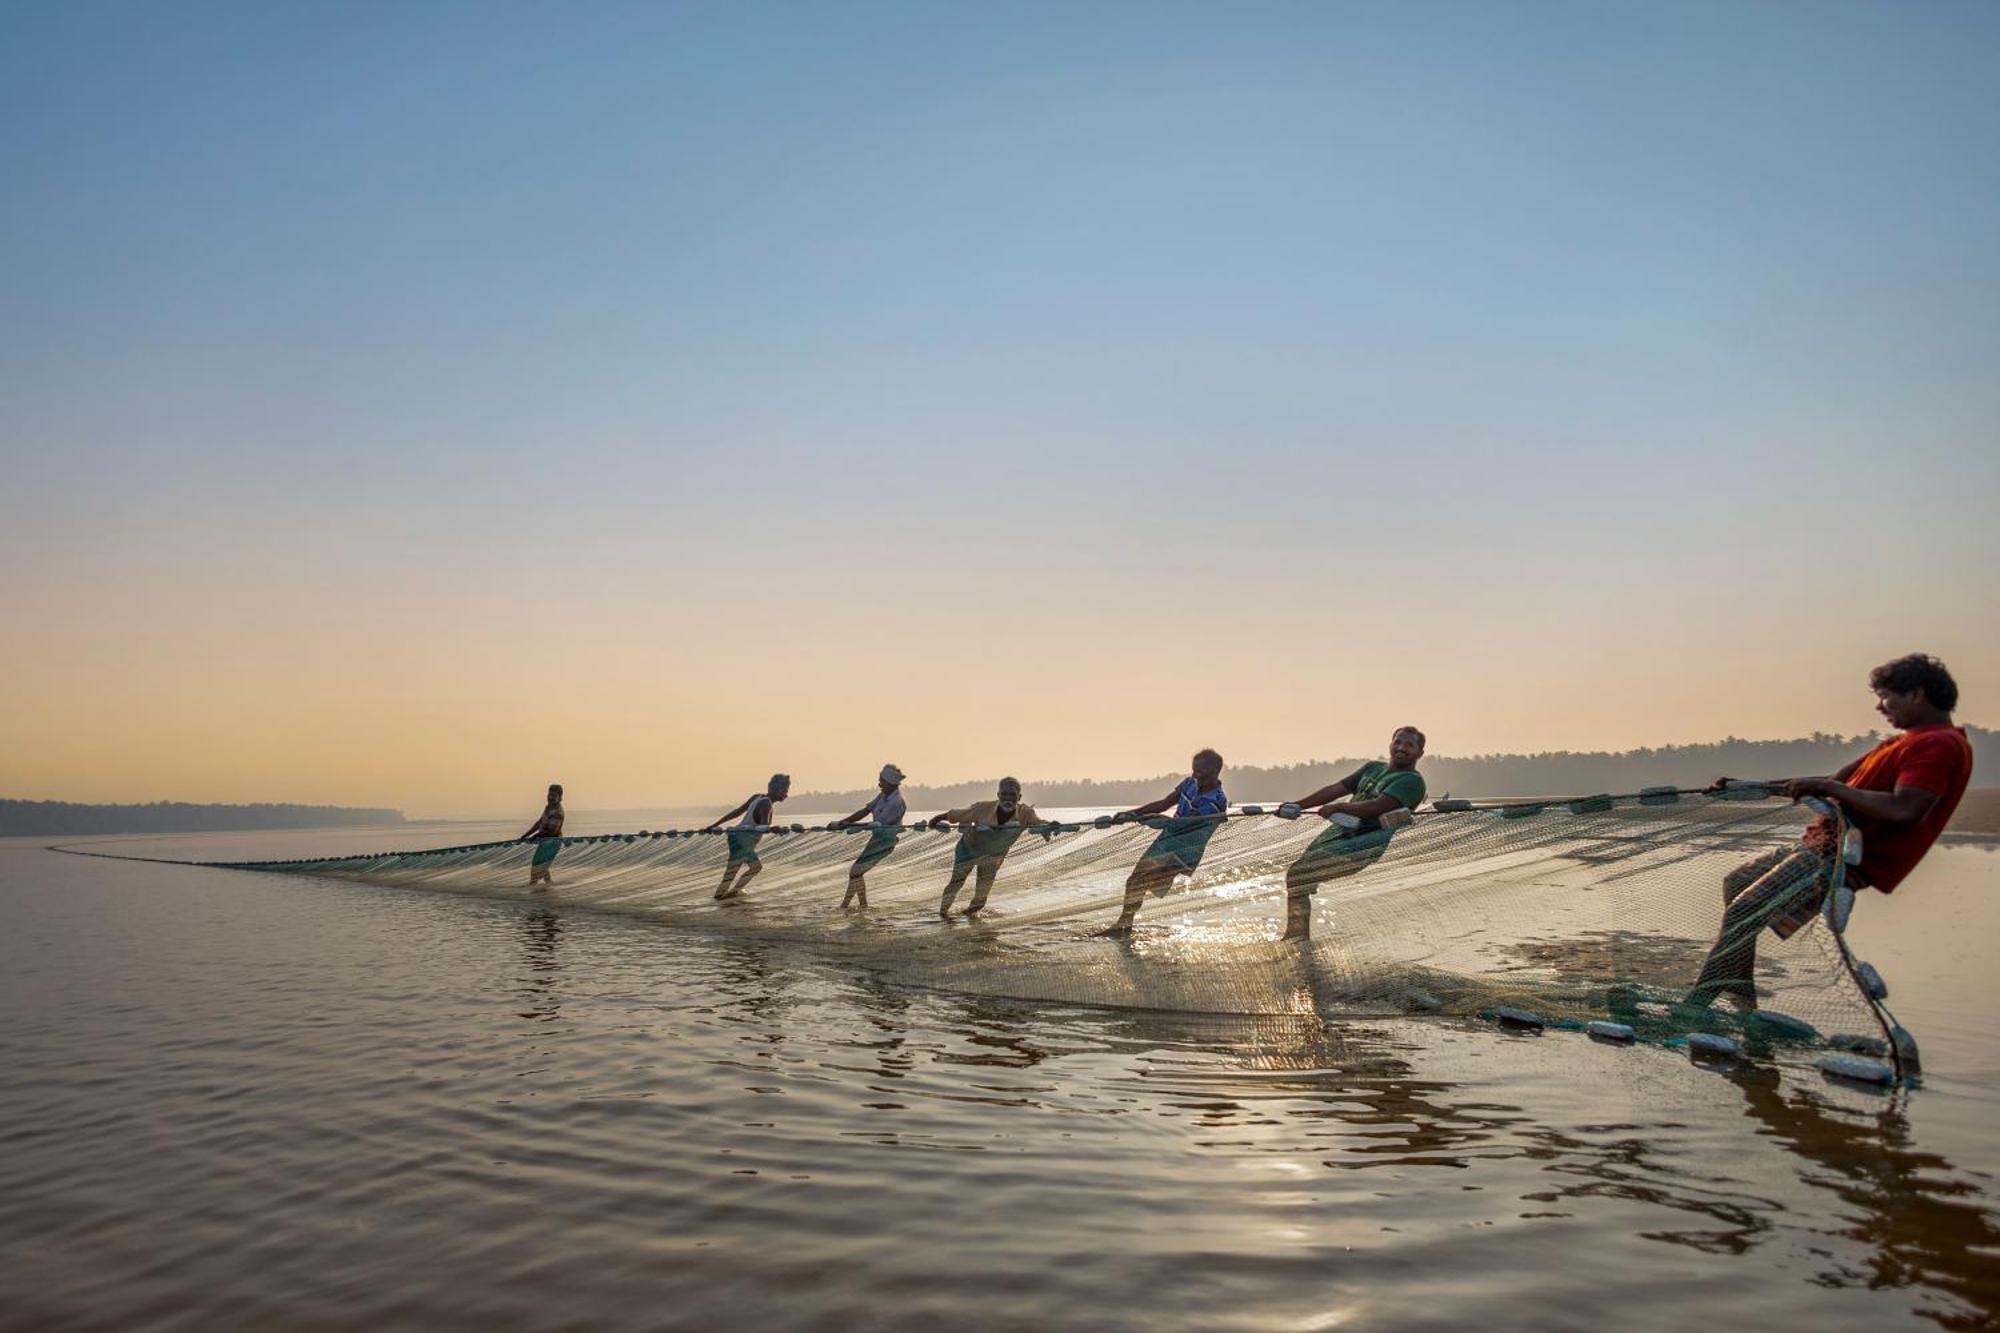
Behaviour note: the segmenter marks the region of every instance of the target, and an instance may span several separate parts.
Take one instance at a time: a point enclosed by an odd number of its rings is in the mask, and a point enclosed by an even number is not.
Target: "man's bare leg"
[[[1309,892],[1287,892],[1287,917],[1283,940],[1303,940],[1311,938],[1312,896]]]
[[[854,874],[848,878],[846,893],[841,903],[841,908],[846,909],[852,901],[858,900],[858,906],[865,909],[867,905],[864,875]]]
[[[968,918],[976,916],[984,908],[997,876],[998,864],[982,864],[978,866],[974,896],[965,912]]]
[[[1757,937],[1771,913],[1767,905],[1760,913],[1759,905],[1740,898],[1726,909],[1717,939],[1684,1003],[1691,1006],[1708,1007],[1722,995],[1729,995],[1740,1009],[1756,1008],[1755,978],[1757,958]]]
[[[1169,862],[1141,862],[1133,871],[1126,882],[1120,916],[1114,924],[1101,933],[1114,936],[1129,934],[1140,906],[1149,892],[1157,886],[1171,883],[1179,868],[1177,864]]]
[[[1716,940],[1684,1004],[1705,1007],[1727,994],[1740,1009],[1754,1009],[1757,1004],[1755,985],[1758,937],[1774,920],[1815,901],[1825,892],[1824,863],[1811,852],[1794,852],[1749,863],[1725,878],[1723,890],[1726,906]]]
[[[939,914],[941,918],[950,918],[952,904],[959,890],[971,872],[971,864],[962,863],[954,866],[952,875],[944,889],[940,903]]]
[[[728,899],[742,895],[748,884],[762,868],[761,862],[750,862],[741,866],[733,865],[726,869],[723,879],[714,896],[718,899]]]
[[[1312,896],[1318,885],[1318,878],[1303,871],[1300,864],[1294,864],[1286,872],[1287,913],[1285,930],[1281,940],[1308,939],[1311,932]]]

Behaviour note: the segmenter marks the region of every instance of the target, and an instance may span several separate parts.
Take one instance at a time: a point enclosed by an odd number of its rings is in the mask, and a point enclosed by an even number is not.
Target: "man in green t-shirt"
[[[1394,830],[1384,826],[1383,817],[1414,810],[1425,799],[1426,783],[1415,767],[1425,751],[1426,736],[1414,726],[1402,726],[1392,735],[1388,760],[1370,762],[1344,778],[1288,805],[1315,809],[1331,824],[1286,871],[1287,923],[1283,939],[1305,939],[1311,935],[1311,897],[1323,883],[1353,875],[1380,858]]]

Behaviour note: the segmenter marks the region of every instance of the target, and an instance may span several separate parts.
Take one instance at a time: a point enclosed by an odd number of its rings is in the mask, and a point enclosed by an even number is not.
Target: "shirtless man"
[[[1286,871],[1287,921],[1283,939],[1309,939],[1311,927],[1311,899],[1321,884],[1355,874],[1381,857],[1392,831],[1383,825],[1383,817],[1397,811],[1413,812],[1426,796],[1426,783],[1415,767],[1426,747],[1426,736],[1414,726],[1404,726],[1393,732],[1386,761],[1369,762],[1350,775],[1288,805],[1317,810],[1330,824]]]
[[[1049,824],[1021,800],[1023,790],[1017,778],[1005,777],[998,784],[997,799],[943,812],[929,820],[930,828],[941,829],[949,825],[974,825],[961,835],[955,846],[951,876],[943,891],[938,915],[949,919],[954,898],[966,879],[977,871],[975,893],[963,915],[974,918],[984,908],[1000,867],[1012,846],[1025,829]]]
[[[763,867],[754,851],[764,831],[773,821],[775,804],[788,798],[790,777],[780,773],[771,776],[765,792],[753,795],[706,827],[705,831],[715,830],[730,819],[741,815],[738,825],[727,832],[728,860],[722,878],[714,894],[717,900],[730,899],[741,895],[748,883]]]
[[[550,866],[561,846],[561,835],[565,818],[563,803],[563,787],[559,784],[551,784],[547,791],[545,808],[538,820],[517,841],[525,842],[534,841],[538,843],[531,861],[530,888],[537,884],[552,884]]]

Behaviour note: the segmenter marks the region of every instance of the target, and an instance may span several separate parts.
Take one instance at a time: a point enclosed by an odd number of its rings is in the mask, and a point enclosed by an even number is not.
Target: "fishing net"
[[[1502,804],[1440,803],[1397,829],[1341,837],[1324,819],[1245,807],[1196,831],[1198,865],[1158,881],[1126,938],[1096,935],[1117,917],[1131,871],[1164,841],[1186,847],[1191,821],[1074,821],[1034,830],[769,828],[757,836],[658,831],[291,861],[210,863],[434,890],[545,899],[698,927],[768,935],[897,982],[1022,999],[1219,1013],[1352,1015],[1397,1012],[1484,1014],[1521,1008],[1552,1024],[1615,1021],[1644,1039],[1702,1030],[1749,1042],[1842,1046],[1897,1061],[1915,1051],[1881,1002],[1879,979],[1849,954],[1842,931],[1853,895],[1842,879],[1840,818],[1753,788],[1715,793],[1674,791]],[[992,897],[977,920],[939,918],[939,900],[955,866],[972,871],[994,867]],[[866,872],[866,910],[841,909],[856,857],[894,843]],[[1287,896],[1309,886],[1317,895],[1291,909],[1310,911],[1311,938],[1286,941]],[[741,869],[761,863],[738,897],[715,899],[733,846]],[[962,911],[976,890],[970,877],[953,905]]]

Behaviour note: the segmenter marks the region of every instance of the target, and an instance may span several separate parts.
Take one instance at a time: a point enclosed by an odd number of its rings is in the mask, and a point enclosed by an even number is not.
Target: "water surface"
[[[1890,977],[1898,1012],[1925,1042],[1927,1084],[1909,1096],[1876,1097],[1756,1065],[1721,1074],[1664,1050],[1619,1050],[1564,1033],[1514,1039],[1462,1021],[1220,1017],[1036,1005],[896,987],[771,942],[576,909],[322,880],[64,856],[21,841],[0,846],[0,1066],[0,1321],[9,1326],[882,1327],[1499,1328],[1694,1328],[1704,1319],[1775,1328],[1984,1327],[2000,1319],[1993,1119],[2000,1049],[1989,1030],[2000,855],[1945,847],[1891,900],[1864,898],[1852,939]],[[381,831],[304,834],[154,840],[142,849],[173,855],[319,854],[423,839]]]

